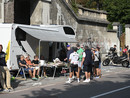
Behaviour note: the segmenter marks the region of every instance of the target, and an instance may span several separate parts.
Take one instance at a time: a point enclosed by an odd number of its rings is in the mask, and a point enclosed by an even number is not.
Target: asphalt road
[[[51,84],[49,81],[44,85],[39,84],[39,85],[22,88],[17,89],[14,91],[8,94],[0,94],[0,98],[130,98],[130,69],[128,68],[116,67],[118,68],[111,66],[113,67],[107,67],[102,69],[105,71],[102,77],[102,78],[93,80],[89,83],[84,83],[83,84],[82,79],[80,83],[77,83],[77,81],[74,81],[74,82],[70,84],[66,84],[64,81],[68,79],[64,77],[63,79],[59,81],[53,82],[53,80],[51,80]],[[37,84],[40,83],[39,81]]]

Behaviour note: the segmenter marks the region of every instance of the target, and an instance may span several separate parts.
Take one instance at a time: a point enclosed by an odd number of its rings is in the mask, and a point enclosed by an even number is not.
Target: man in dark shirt
[[[66,65],[69,67],[70,67],[70,63],[69,58],[70,58],[70,54],[74,52],[73,49],[71,49],[70,45],[67,45],[67,58],[64,59],[65,62],[66,60],[68,64]],[[74,71],[73,74],[73,78],[72,76],[73,80],[75,78],[74,75]]]
[[[0,80],[2,81],[0,81],[3,88],[3,92],[8,92],[12,90],[13,90],[13,89],[10,84],[10,80],[11,76],[8,68],[7,67],[5,59],[6,55],[5,52],[2,51],[3,47],[4,46],[0,45]]]
[[[112,53],[113,53],[113,56],[117,55],[117,48],[116,50],[117,46],[115,45],[114,45]]]
[[[93,59],[92,53],[88,46],[86,46],[86,49],[84,53],[83,52],[83,56],[81,66],[84,65],[84,68],[83,68],[85,72],[86,80],[82,82],[90,82],[90,75],[92,68],[92,61],[93,63],[92,57]]]
[[[63,60],[68,62],[66,63],[69,63],[69,60],[70,54],[74,52],[73,49],[71,49],[70,45],[67,45],[67,58],[66,58]]]

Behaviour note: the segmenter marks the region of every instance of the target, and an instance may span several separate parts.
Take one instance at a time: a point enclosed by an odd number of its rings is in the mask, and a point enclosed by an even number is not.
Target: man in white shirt
[[[74,71],[75,71],[77,78],[78,84],[80,81],[79,80],[78,67],[78,62],[79,56],[77,52],[77,48],[75,47],[73,48],[74,52],[70,54],[70,58],[69,58],[71,70],[69,78],[68,82],[67,80],[66,83],[71,83],[72,81],[72,75]]]

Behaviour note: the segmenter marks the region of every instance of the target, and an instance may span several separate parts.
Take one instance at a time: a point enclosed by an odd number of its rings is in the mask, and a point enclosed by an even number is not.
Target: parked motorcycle
[[[123,67],[129,67],[129,61],[126,57],[115,55],[113,55],[113,54],[109,52],[107,56],[106,54],[106,59],[104,60],[102,64],[103,66],[107,66],[113,63],[114,64],[122,64]]]

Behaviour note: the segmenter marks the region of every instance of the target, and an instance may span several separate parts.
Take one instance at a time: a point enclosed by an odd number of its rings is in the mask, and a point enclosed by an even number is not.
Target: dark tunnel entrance
[[[28,24],[29,26],[30,22],[30,0],[14,0],[14,23],[21,24]]]

